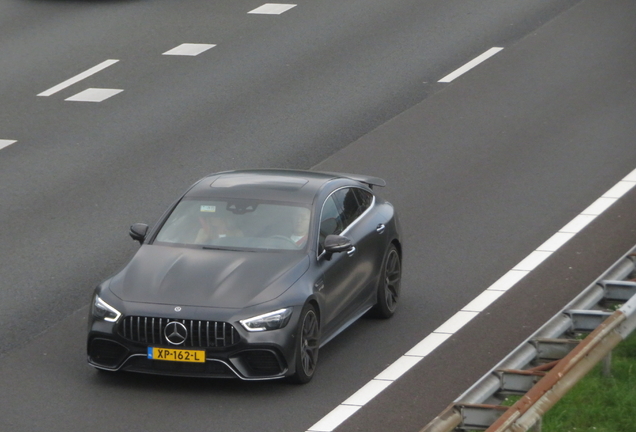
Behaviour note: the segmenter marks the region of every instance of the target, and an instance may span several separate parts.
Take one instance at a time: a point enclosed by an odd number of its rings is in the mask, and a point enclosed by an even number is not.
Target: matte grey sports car
[[[372,187],[386,185],[382,179],[348,174],[279,170],[248,170],[216,173],[199,180],[169,208],[152,229],[144,224],[132,224],[129,234],[142,245],[124,269],[95,288],[90,314],[87,347],[89,364],[101,370],[138,372],[182,376],[237,377],[247,381],[288,377],[298,383],[307,383],[315,373],[319,348],[368,311],[383,319],[393,316],[400,294],[402,248],[397,215],[392,205],[375,194]]]

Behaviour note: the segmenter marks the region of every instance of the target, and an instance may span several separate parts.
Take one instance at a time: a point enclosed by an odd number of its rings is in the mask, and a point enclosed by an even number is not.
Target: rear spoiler
[[[336,176],[341,177],[347,178],[368,185],[372,190],[373,186],[384,187],[386,186],[386,180],[376,177],[363,175],[343,173],[331,172],[323,172],[323,173]]]

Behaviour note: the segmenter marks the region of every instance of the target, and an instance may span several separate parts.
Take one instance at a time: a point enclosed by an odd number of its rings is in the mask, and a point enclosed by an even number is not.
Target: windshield
[[[298,250],[304,248],[307,242],[310,216],[310,209],[294,204],[247,200],[191,200],[182,200],[172,212],[157,235],[155,241],[160,243],[199,246],[204,248]]]

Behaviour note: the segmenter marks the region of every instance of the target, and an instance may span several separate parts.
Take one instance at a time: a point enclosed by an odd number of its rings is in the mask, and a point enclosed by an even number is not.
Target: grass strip
[[[602,375],[601,363],[597,365],[558,402],[553,408],[546,413],[543,419],[542,432],[636,432],[636,334],[632,334],[615,348],[612,354],[611,371],[611,376],[607,377]]]
[[[616,347],[612,353],[611,376],[607,377],[602,375],[602,365],[598,364],[557,403],[544,415],[541,432],[636,432],[636,332]],[[512,406],[521,396],[510,396],[501,404],[505,406]]]

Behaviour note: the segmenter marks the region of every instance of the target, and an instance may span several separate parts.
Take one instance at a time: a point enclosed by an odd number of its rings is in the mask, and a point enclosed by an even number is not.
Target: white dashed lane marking
[[[87,78],[108,67],[118,62],[120,60],[109,59],[65,81],[37,95],[38,96],[49,96],[58,92],[82,80]]]
[[[278,15],[283,13],[287,11],[296,6],[295,4],[285,4],[271,3],[267,3],[249,12],[249,14],[273,14]]]
[[[120,61],[115,59],[109,59],[49,89],[38,94],[37,96],[48,97],[77,83]],[[64,100],[68,101],[97,102],[101,102],[123,91],[120,89],[108,89],[90,88]],[[162,55],[181,56],[196,56],[216,46],[215,44],[192,43],[184,43],[176,47],[163,53]],[[267,3],[247,13],[254,14],[274,14],[279,15],[295,7],[296,4]],[[12,143],[5,143],[9,140],[0,140],[0,149]]]
[[[85,102],[101,102],[123,91],[122,89],[113,89],[93,88],[89,88],[77,94],[66,99],[66,101]]]
[[[9,145],[13,144],[18,141],[14,140],[0,139],[0,149],[2,149],[9,146]]]
[[[500,52],[504,48],[498,47],[493,47],[479,56],[458,69],[450,74],[446,76],[438,81],[440,83],[449,83],[458,77],[462,75],[475,67],[489,58]]]
[[[188,56],[196,56],[216,46],[217,45],[212,44],[192,43],[184,43],[168,51],[163,53],[163,55]]]

